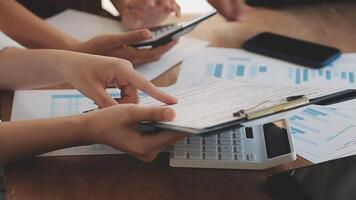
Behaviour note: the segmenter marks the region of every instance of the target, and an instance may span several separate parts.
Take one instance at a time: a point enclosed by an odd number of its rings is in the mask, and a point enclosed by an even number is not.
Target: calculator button
[[[217,143],[217,138],[206,138],[204,139],[205,143],[205,144],[214,145],[218,144]]]
[[[234,160],[234,154],[232,153],[221,153],[220,155],[222,160]]]
[[[205,159],[211,160],[215,160],[218,159],[218,154],[215,152],[206,152],[205,155]]]
[[[242,139],[235,139],[234,141],[235,145],[239,145],[242,146],[243,144],[243,143]]]
[[[255,154],[247,154],[246,157],[247,160],[251,161],[255,161],[256,159]]]
[[[200,151],[202,150],[202,146],[199,144],[176,144],[174,147],[175,150],[182,151],[186,151],[184,150],[190,151],[188,150],[193,151]]]
[[[244,160],[244,154],[240,153],[236,154],[235,153],[236,159],[237,160]]]
[[[233,144],[233,140],[230,138],[224,138],[220,139],[220,144],[225,145],[232,145]]]
[[[189,141],[190,141],[191,144],[201,144],[202,142],[202,138],[200,137],[190,137]]]
[[[186,152],[184,151],[176,151],[173,153],[173,157],[179,159],[186,159],[187,157]]]
[[[242,152],[243,150],[242,146],[240,145],[236,145],[235,147],[235,151],[238,152]]]
[[[192,159],[202,159],[202,152],[189,152],[189,158]]]
[[[205,138],[217,138],[219,136],[216,134],[212,134],[210,135],[203,137]]]
[[[218,150],[217,146],[213,145],[206,145],[205,147],[205,151],[210,152],[214,152]]]
[[[186,144],[187,142],[187,138],[184,138],[184,139],[177,141],[176,144]]]
[[[223,152],[233,152],[234,150],[233,146],[229,145],[221,145],[220,147],[220,151]]]
[[[222,138],[232,138],[233,137],[233,133],[230,131],[222,133],[221,133],[218,135]]]

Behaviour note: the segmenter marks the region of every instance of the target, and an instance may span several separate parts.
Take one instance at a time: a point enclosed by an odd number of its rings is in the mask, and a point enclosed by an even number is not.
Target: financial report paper
[[[320,69],[312,69],[290,63],[248,52],[240,49],[220,48],[208,47],[201,51],[197,54],[185,60],[182,65],[178,79],[177,84],[183,85],[187,85],[203,78],[211,77],[232,80],[246,81],[262,83],[301,86],[306,86],[335,87],[333,86],[346,87],[352,89],[356,88],[356,53],[344,54],[332,64]]]
[[[173,87],[166,90],[166,92],[178,98],[178,104],[166,106],[172,108],[176,111],[176,118],[170,122],[159,122],[164,124],[195,129],[204,129],[238,119],[233,117],[233,113],[245,109],[253,108],[258,104],[259,109],[265,107],[277,104],[283,102],[288,97],[298,95],[304,95],[311,99],[323,96],[344,90],[344,88],[337,88],[303,87],[287,86],[260,84],[230,80],[214,79],[206,79],[185,87]],[[155,100],[150,97],[142,98],[142,104],[147,105],[161,105],[161,103]]]

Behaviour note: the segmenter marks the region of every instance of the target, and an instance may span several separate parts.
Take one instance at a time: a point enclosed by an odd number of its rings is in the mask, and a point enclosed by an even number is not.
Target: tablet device
[[[152,33],[152,38],[133,45],[132,46],[137,48],[140,47],[154,47],[158,46],[163,45],[171,41],[180,37],[181,36],[190,32],[201,22],[209,18],[217,13],[216,9],[211,11],[193,20],[176,24],[170,24],[162,26],[151,28],[150,30]]]
[[[295,169],[271,175],[268,177],[267,184],[278,194],[281,199],[288,200],[344,200],[355,199],[356,195],[356,183],[355,179],[356,175],[356,156],[352,156],[343,158],[309,166],[303,168]]]

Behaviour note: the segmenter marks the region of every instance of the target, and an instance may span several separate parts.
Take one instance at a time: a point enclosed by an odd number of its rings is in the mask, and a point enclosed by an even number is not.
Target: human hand
[[[222,15],[229,21],[241,21],[241,17],[244,12],[250,8],[244,3],[244,0],[208,0],[208,1],[212,6],[216,8],[218,12]]]
[[[71,84],[82,93],[96,102],[101,108],[111,106],[120,103],[138,103],[138,96],[137,89],[141,90],[159,101],[169,104],[173,104],[177,102],[176,99],[162,92],[149,81],[142,77],[138,72],[134,70],[131,63],[126,60],[87,54],[53,50],[53,57],[58,57],[58,61],[54,64],[49,66],[52,68],[64,79]],[[106,92],[106,88],[113,86],[119,88],[121,91],[121,98],[117,101],[110,97]]]
[[[170,121],[174,119],[175,113],[173,109],[161,107],[145,107],[129,104],[118,105],[91,112],[83,115],[85,124],[89,139],[88,143],[95,143],[106,144],[125,152],[145,162],[151,161],[155,159],[158,153],[165,149],[168,146],[185,137],[186,134],[175,132],[168,132],[150,133],[144,134],[140,133],[137,127],[140,121]]]
[[[151,31],[144,29],[140,30],[114,35],[104,35],[98,36],[86,42],[75,44],[70,50],[74,51],[107,56],[121,58],[128,60],[134,64],[135,66],[138,65],[155,61],[160,59],[161,56],[172,48],[178,41],[173,41],[167,44],[151,49],[139,49],[128,46],[151,38]]]
[[[172,13],[174,13],[178,18],[180,15],[180,7],[175,0],[110,0],[113,4],[120,13],[120,15],[122,18],[122,22],[125,27],[129,29],[148,28],[156,26],[160,23]]]

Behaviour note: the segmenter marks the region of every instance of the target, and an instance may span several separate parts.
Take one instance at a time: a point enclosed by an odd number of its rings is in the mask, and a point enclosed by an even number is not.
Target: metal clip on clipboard
[[[295,96],[286,98],[286,101],[272,106],[260,109],[258,109],[258,106],[262,104],[262,103],[252,108],[244,110],[241,110],[237,112],[233,113],[233,116],[243,118],[241,119],[251,120],[266,116],[285,111],[307,105],[310,103],[308,97],[303,95],[299,95],[301,96]]]

